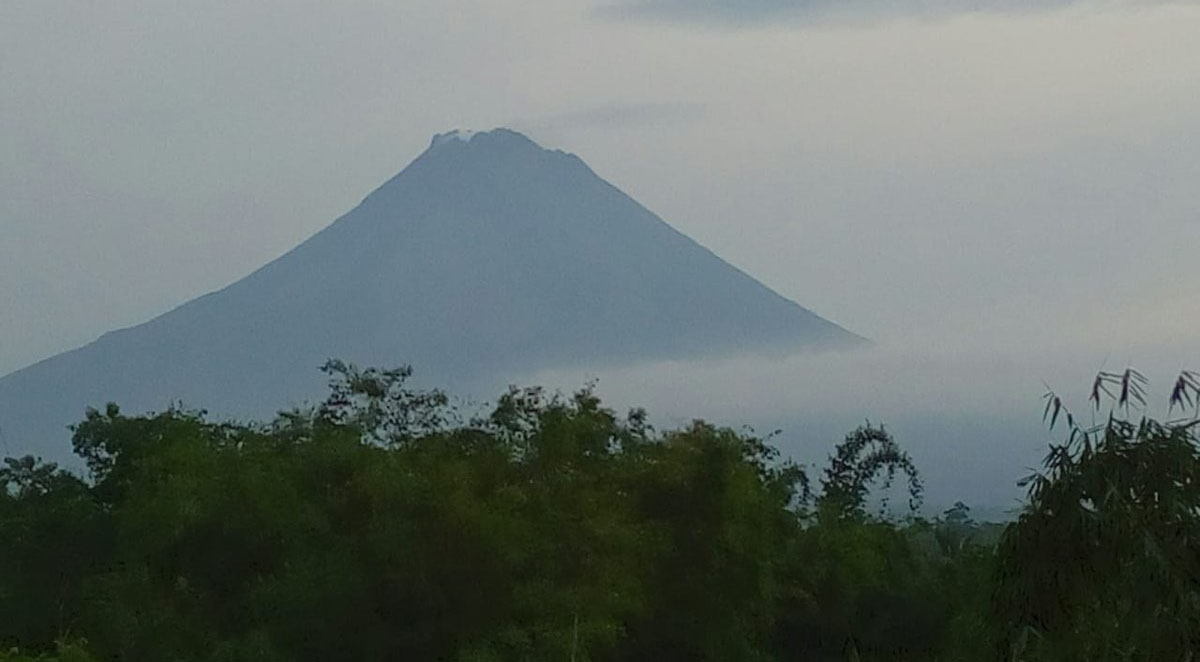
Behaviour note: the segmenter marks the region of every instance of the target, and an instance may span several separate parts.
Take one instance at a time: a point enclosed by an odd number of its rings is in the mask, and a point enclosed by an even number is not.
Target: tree
[[[1091,403],[1099,411],[1106,400],[1110,405],[1105,423],[1085,429],[1055,393],[1047,393],[1046,417],[1052,428],[1059,419],[1067,421],[1067,441],[1051,445],[1043,471],[1027,479],[1028,504],[1016,523],[1006,531],[1001,542],[995,607],[998,619],[1007,626],[1001,656],[1016,660],[1192,660],[1200,650],[1200,444],[1197,405],[1200,383],[1195,373],[1182,373],[1171,393],[1169,414],[1182,409],[1185,415],[1161,423],[1144,414],[1146,380],[1139,372],[1130,369],[1120,374],[1101,373],[1093,385]]]
[[[59,638],[74,633],[80,625],[83,583],[108,557],[112,539],[107,515],[93,498],[85,482],[55,466],[30,457],[18,459],[8,458],[0,472],[0,531],[4,534],[0,548],[0,645],[20,645],[26,650],[39,653],[53,650]]]
[[[821,477],[814,518],[802,518],[804,523],[791,538],[781,568],[785,589],[777,606],[776,648],[781,659],[840,661],[852,656],[867,660],[928,659],[939,644],[946,620],[945,600],[938,593],[932,569],[914,545],[907,531],[888,518],[884,509],[875,517],[867,511],[872,487],[888,488],[898,472],[906,475],[911,511],[919,507],[922,489],[918,472],[910,457],[883,427],[867,425],[850,432],[835,448]]]
[[[835,449],[821,480],[821,494],[817,501],[819,516],[846,519],[861,519],[866,515],[867,497],[873,484],[879,479],[884,489],[890,486],[898,472],[907,476],[910,510],[915,511],[919,506],[923,489],[914,463],[883,427],[873,427],[869,423],[851,432]]]
[[[422,436],[442,431],[455,419],[448,395],[439,390],[425,390],[409,388],[406,383],[413,373],[410,365],[389,369],[370,368],[363,370],[339,360],[329,360],[321,369],[329,378],[330,394],[317,410],[319,418],[331,424],[356,427],[366,440],[385,445],[402,445]]]
[[[636,491],[640,516],[649,522],[661,554],[648,580],[652,603],[646,619],[637,624],[625,648],[631,660],[756,660],[769,658],[775,605],[779,591],[779,564],[798,525],[797,513],[791,508],[806,492],[807,481],[800,466],[777,462],[778,452],[759,438],[698,421],[681,430],[666,433],[659,442],[643,447],[629,487]]]

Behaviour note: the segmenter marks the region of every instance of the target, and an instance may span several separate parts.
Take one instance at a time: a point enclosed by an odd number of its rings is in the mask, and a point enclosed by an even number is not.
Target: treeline
[[[464,419],[444,393],[409,388],[407,370],[364,370],[331,361],[329,398],[313,410],[287,412],[269,424],[217,423],[198,412],[175,410],[152,416],[127,416],[114,406],[90,412],[74,430],[73,447],[89,469],[86,479],[30,458],[7,460],[0,478],[0,636],[9,660],[132,661],[336,660],[557,661],[723,661],[1188,660],[1200,646],[1200,457],[1195,413],[1169,422],[1129,420],[1145,389],[1138,373],[1100,376],[1094,396],[1113,391],[1113,415],[1099,428],[1086,429],[1051,395],[1046,416],[1066,423],[1068,441],[1051,448],[1044,472],[1031,479],[1027,509],[1009,526],[976,524],[962,503],[933,520],[917,516],[922,490],[916,466],[883,428],[865,426],[846,435],[817,475],[780,458],[766,438],[698,422],[670,431],[654,430],[641,410],[619,417],[586,389],[566,398],[533,389],[509,390],[489,413]],[[1171,395],[1172,410],[1195,406],[1200,380],[1185,372]],[[891,517],[877,499],[894,480],[903,483],[908,515]]]

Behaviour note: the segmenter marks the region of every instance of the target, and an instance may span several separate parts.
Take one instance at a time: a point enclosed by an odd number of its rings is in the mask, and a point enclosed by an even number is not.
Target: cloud
[[[1103,350],[1072,347],[1061,351],[1029,346],[1007,350],[926,348],[912,344],[884,344],[853,352],[803,353],[785,357],[742,357],[656,362],[624,366],[545,370],[516,381],[521,384],[536,384],[567,393],[592,380],[605,404],[621,412],[633,407],[646,407],[652,424],[662,429],[680,428],[695,417],[736,428],[747,426],[761,433],[780,432],[772,441],[786,456],[809,467],[811,477],[826,464],[828,454],[844,434],[867,421],[886,425],[917,463],[926,485],[926,502],[936,513],[959,499],[998,512],[1013,504],[1022,493],[1016,482],[1039,466],[1050,442],[1061,442],[1063,429],[1048,430],[1042,416],[1046,388],[1053,389],[1084,424],[1102,422],[1105,412],[1093,410],[1086,396],[1096,372],[1134,366],[1150,378],[1147,415],[1161,419],[1168,415],[1169,387],[1200,345],[1190,338],[1181,343],[1150,344],[1117,356]],[[499,385],[490,385],[480,393],[500,393]]]
[[[1099,8],[1128,8],[1167,3],[1157,0],[622,0],[601,6],[596,11],[599,16],[616,19],[672,21],[734,26],[751,26],[778,23],[871,23],[901,19],[938,19],[967,14],[1011,15],[1050,12],[1077,6],[1087,6]]]

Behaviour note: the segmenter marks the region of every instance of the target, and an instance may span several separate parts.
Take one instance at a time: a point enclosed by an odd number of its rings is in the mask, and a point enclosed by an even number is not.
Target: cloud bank
[[[1094,411],[1086,397],[1096,372],[1135,366],[1151,379],[1146,414],[1161,419],[1167,416],[1170,384],[1196,354],[1196,341],[1143,347],[1123,357],[1081,348],[1059,351],[1030,347],[1005,351],[932,349],[883,344],[864,351],[797,354],[786,358],[748,357],[652,363],[599,369],[542,371],[519,381],[568,392],[593,379],[604,402],[619,411],[645,406],[653,424],[663,429],[678,428],[696,417],[736,428],[746,426],[762,434],[779,431],[771,442],[788,457],[805,465],[814,478],[826,464],[829,454],[846,433],[867,421],[885,425],[914,459],[925,481],[928,511],[935,514],[960,499],[993,519],[1017,505],[1024,492],[1016,483],[1039,467],[1051,441],[1062,442],[1064,428],[1049,429],[1042,419],[1044,392],[1054,390],[1085,426],[1103,422],[1106,410]],[[496,384],[480,392],[500,392]]]

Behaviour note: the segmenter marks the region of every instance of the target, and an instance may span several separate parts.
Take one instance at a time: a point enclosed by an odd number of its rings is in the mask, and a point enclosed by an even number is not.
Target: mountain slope
[[[82,417],[83,407],[115,400],[128,410],[160,409],[176,400],[235,416],[265,416],[279,407],[321,395],[322,380],[315,368],[330,356],[375,365],[413,364],[419,376],[438,384],[461,385],[477,380],[506,380],[536,368],[856,345],[863,340],[779,295],[678,232],[599,177],[574,155],[543,149],[518,133],[500,129],[473,135],[453,133],[436,137],[429,149],[350,212],[285,255],[225,289],[194,300],[143,325],[107,334],[88,346],[52,358],[0,379],[0,428],[12,453],[65,438],[63,426]]]

